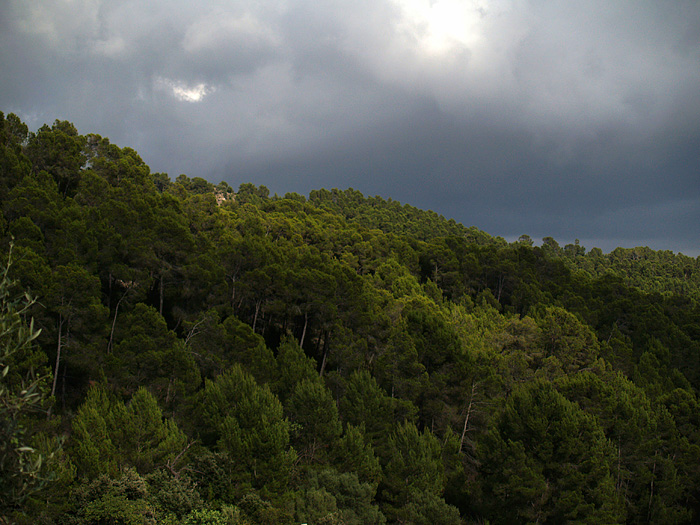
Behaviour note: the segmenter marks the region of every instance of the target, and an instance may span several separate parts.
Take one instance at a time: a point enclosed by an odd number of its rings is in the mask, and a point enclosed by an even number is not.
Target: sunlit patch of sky
[[[194,103],[202,101],[206,96],[215,90],[204,83],[200,83],[189,85],[183,82],[169,79],[161,77],[157,77],[154,82],[155,88],[164,90],[168,92],[177,99],[181,101]]]

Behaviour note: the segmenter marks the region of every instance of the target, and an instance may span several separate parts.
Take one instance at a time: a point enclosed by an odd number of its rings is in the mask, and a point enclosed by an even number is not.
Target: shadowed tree
[[[486,516],[495,523],[534,522],[561,522],[572,521],[595,523],[618,523],[624,521],[624,511],[615,489],[614,473],[615,451],[594,418],[566,399],[547,382],[533,381],[516,390],[508,399],[503,411],[495,420],[493,426],[480,443],[478,451],[481,468]]]
[[[266,386],[259,386],[251,375],[243,371],[240,365],[234,365],[231,369],[218,377],[213,381],[207,380],[202,396],[201,409],[199,415],[202,441],[208,445],[215,445],[219,450],[228,454],[235,461],[235,482],[248,483],[258,488],[268,485],[278,487],[288,482],[291,468],[296,458],[295,451],[289,447],[289,423],[283,416],[282,405]]]

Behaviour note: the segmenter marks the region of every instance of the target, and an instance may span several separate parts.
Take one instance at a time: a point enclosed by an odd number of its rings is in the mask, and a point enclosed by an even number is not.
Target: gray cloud
[[[572,2],[523,0],[380,0],[312,2],[308,0],[258,2],[205,0],[201,2],[72,0],[27,2],[8,0],[0,8],[0,111],[16,112],[34,128],[55,118],[72,120],[82,132],[98,132],[120,145],[135,147],[154,170],[220,180],[265,184],[274,192],[307,192],[320,187],[350,187],[428,208],[497,235],[513,238],[522,233],[569,242],[576,238],[605,249],[642,244],[698,255],[700,193],[700,6],[693,1],[667,3],[619,1]]]

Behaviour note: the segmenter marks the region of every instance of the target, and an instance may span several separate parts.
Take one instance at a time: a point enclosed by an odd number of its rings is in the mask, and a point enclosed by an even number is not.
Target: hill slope
[[[645,250],[604,255],[575,246],[512,244],[428,212],[350,190],[318,190],[306,196],[271,197],[265,187],[243,183],[236,192],[226,184],[152,173],[134,150],[117,147],[98,135],[82,135],[69,123],[59,121],[32,134],[13,114],[0,118],[1,249],[10,266],[2,285],[0,360],[6,369],[0,390],[3,448],[0,515],[21,523],[89,523],[106,520],[200,523],[428,523],[564,521],[692,523],[699,517],[700,406],[700,313],[696,293],[697,260]],[[22,392],[37,377],[36,397]]]

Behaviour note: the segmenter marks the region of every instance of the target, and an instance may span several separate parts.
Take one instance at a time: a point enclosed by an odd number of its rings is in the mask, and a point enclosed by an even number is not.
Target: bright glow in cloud
[[[158,77],[155,81],[155,87],[161,89],[168,91],[176,98],[181,101],[193,103],[202,101],[204,97],[214,91],[214,88],[203,83],[201,83],[194,85],[188,85],[184,82]]]
[[[485,11],[478,1],[448,0],[394,0],[403,13],[403,19],[400,30],[416,41],[417,45],[425,52],[431,54],[439,54],[448,52],[457,46],[470,47],[477,43],[480,38],[480,23]]]

